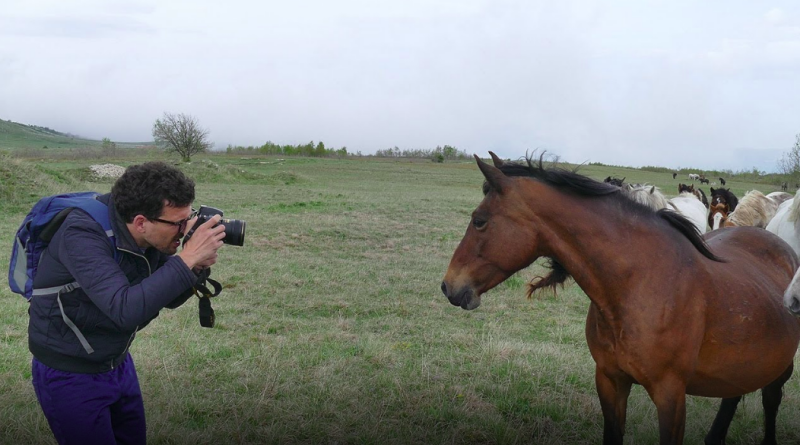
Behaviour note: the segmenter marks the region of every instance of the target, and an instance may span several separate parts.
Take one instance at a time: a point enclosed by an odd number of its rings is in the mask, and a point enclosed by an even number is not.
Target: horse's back
[[[731,227],[710,232],[705,236],[709,249],[725,262],[706,262],[706,281],[697,285],[704,288],[705,302],[705,339],[698,358],[697,374],[690,381],[688,393],[712,397],[733,397],[763,387],[781,374],[792,362],[800,340],[800,323],[783,305],[783,293],[790,283],[798,266],[798,258],[793,249],[776,235],[763,229],[752,227]]]
[[[725,228],[705,233],[705,240],[712,252],[727,262],[721,264],[742,264],[745,268],[783,271],[790,281],[798,267],[798,257],[793,248],[778,236],[771,232],[760,228],[747,226]]]

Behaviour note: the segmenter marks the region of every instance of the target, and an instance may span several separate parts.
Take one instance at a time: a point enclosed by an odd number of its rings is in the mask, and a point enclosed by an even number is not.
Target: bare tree
[[[210,148],[211,144],[207,141],[208,131],[200,127],[198,120],[190,115],[165,113],[162,119],[157,119],[153,127],[152,134],[157,145],[161,147],[167,152],[175,152],[179,154],[184,162],[189,162],[191,155],[203,152]]]
[[[779,172],[785,175],[791,183],[796,183],[800,182],[800,134],[797,134],[795,144],[788,152],[784,153],[778,163],[778,168]],[[785,181],[784,186],[787,184]]]

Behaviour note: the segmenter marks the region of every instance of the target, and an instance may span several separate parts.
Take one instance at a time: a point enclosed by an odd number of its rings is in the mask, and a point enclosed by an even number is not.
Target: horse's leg
[[[633,381],[628,377],[609,378],[598,366],[596,369],[596,387],[598,394],[604,419],[603,445],[622,445],[625,428],[627,403]]]
[[[793,362],[780,377],[762,389],[762,404],[764,411],[764,438],[761,445],[774,445],[777,443],[776,438],[776,421],[778,410],[782,400],[783,391],[783,387],[786,381],[791,377],[793,370]]]
[[[660,445],[682,445],[684,436],[686,415],[686,405],[685,400],[686,383],[677,376],[665,376],[664,378],[650,386],[647,390],[656,407],[658,416],[659,427]]]
[[[718,412],[713,422],[710,430],[706,436],[704,442],[707,445],[725,445],[725,442],[728,430],[739,403],[742,397],[737,397],[722,399]]]

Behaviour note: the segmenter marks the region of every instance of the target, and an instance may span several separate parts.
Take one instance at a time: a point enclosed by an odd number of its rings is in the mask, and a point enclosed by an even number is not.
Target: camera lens
[[[225,226],[225,236],[222,241],[226,244],[239,246],[243,246],[245,234],[245,221],[232,219],[224,219],[219,222]]]

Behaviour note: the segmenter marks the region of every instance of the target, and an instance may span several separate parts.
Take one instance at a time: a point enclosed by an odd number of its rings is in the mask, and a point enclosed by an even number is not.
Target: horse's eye
[[[475,217],[474,217],[472,222],[474,227],[478,230],[482,230],[486,228],[487,222],[486,220]]]

